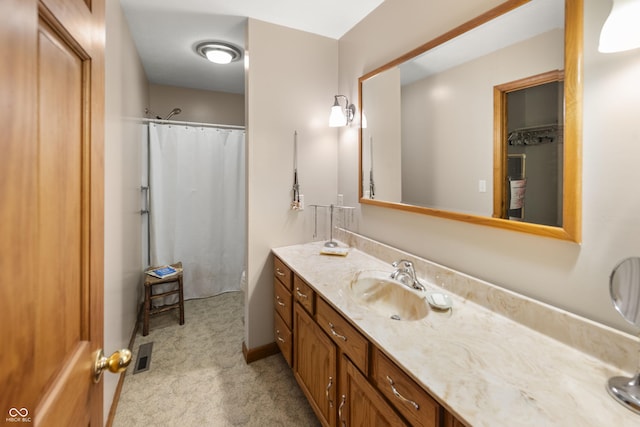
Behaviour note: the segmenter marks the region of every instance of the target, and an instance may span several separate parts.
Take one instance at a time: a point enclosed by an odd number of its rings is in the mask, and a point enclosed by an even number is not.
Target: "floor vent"
[[[135,374],[146,371],[150,368],[151,357],[153,342],[149,342],[139,346],[135,368],[132,374]]]

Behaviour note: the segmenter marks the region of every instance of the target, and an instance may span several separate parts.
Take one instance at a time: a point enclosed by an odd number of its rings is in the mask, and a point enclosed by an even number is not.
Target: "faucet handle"
[[[402,260],[394,261],[391,265],[393,266],[391,267],[398,268],[402,263],[403,268],[409,269],[413,268],[413,264],[411,261],[404,259],[400,259]]]

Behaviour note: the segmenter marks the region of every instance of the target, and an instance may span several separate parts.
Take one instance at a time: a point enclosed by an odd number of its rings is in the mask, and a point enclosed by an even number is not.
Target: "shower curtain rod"
[[[232,129],[245,130],[245,126],[233,125],[216,124],[181,121],[168,120],[156,119],[142,118],[142,122],[163,124],[182,125],[192,126],[199,127],[210,127],[226,129]]]

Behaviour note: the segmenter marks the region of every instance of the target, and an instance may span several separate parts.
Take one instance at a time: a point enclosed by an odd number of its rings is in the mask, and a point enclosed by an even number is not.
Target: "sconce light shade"
[[[196,45],[195,48],[196,53],[204,57],[210,61],[217,64],[227,64],[231,62],[239,60],[242,56],[240,49],[235,46],[225,43],[208,41],[210,42],[202,42]]]
[[[331,109],[329,120],[329,127],[340,127],[348,125],[353,119],[355,115],[355,106],[352,104],[350,104],[347,97],[343,95],[334,95],[334,103]],[[343,109],[338,100],[338,98],[344,98],[346,102],[345,108]]]
[[[347,119],[343,111],[341,106],[337,104],[337,98],[336,103],[332,106],[330,115],[329,120],[329,127],[339,127],[346,126],[347,122]]]
[[[623,51],[633,49],[640,47],[640,0],[614,0],[612,9],[601,30],[598,50],[603,53],[610,53]]]

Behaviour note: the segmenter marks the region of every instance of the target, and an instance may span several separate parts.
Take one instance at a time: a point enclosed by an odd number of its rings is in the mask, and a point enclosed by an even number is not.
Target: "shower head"
[[[167,116],[164,120],[168,120],[173,116],[181,113],[181,109],[179,108],[174,108]]]

